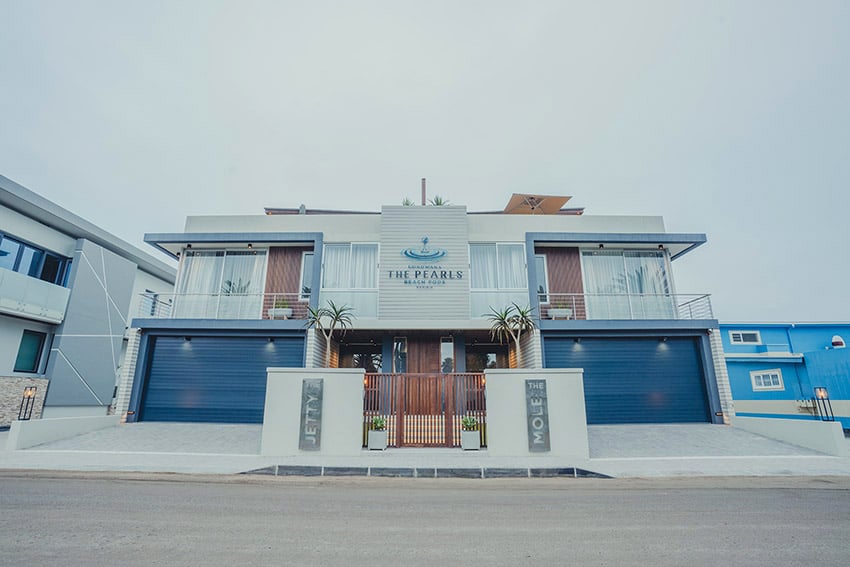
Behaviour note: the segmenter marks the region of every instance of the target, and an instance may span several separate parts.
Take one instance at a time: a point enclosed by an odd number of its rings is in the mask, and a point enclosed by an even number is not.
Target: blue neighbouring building
[[[845,430],[850,429],[850,349],[843,347],[850,338],[850,323],[722,323],[720,327],[726,364],[735,407],[735,414],[739,416],[768,417],[815,420],[820,418],[813,400],[816,388],[825,388],[835,420],[840,421]]]

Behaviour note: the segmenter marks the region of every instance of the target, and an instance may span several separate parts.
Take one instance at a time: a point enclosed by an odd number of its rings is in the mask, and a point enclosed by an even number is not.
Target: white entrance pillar
[[[582,369],[494,369],[485,371],[487,415],[487,449],[490,456],[562,457],[580,459],[589,459],[589,451]],[[544,435],[548,435],[547,443],[543,443]],[[545,403],[541,401],[545,390]],[[544,433],[544,408],[546,429]],[[541,380],[546,388],[540,388]]]

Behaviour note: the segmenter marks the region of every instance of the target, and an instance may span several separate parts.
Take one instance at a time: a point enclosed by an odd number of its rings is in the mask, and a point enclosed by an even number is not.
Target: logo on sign
[[[420,261],[433,261],[438,260],[446,256],[447,252],[445,249],[428,250],[429,237],[425,236],[421,239],[422,245],[421,249],[406,248],[402,251],[402,255],[410,259]]]

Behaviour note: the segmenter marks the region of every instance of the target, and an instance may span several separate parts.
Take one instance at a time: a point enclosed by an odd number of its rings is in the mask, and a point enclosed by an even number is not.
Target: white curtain
[[[668,319],[673,318],[674,308],[666,272],[666,264],[663,252],[657,251],[624,251],[625,267],[627,275],[633,314],[634,318],[643,319]]]
[[[350,260],[350,246],[347,244],[329,244],[324,247],[323,255],[324,259],[323,281],[322,288],[334,289],[349,288],[350,272],[349,268]]]
[[[188,251],[183,260],[183,265],[172,317],[183,318],[259,318],[265,277],[266,252],[262,250],[256,251]]]
[[[583,258],[584,286],[586,297],[587,319],[631,319],[628,298],[628,287],[622,251],[612,251],[600,250],[598,251],[583,251]]]
[[[673,303],[666,271],[666,264],[663,252],[655,251],[600,251],[584,251],[582,255],[588,319],[670,319],[674,317]]]
[[[496,253],[496,248],[495,244],[476,244],[470,246],[471,289],[494,289],[498,287],[498,275]]]
[[[217,296],[221,282],[221,272],[224,261],[224,251],[187,251],[183,259],[183,264],[180,279],[176,288],[178,295],[174,300],[172,311],[172,316],[176,318],[214,318],[217,307]]]
[[[505,244],[497,246],[499,273],[499,288],[518,289],[520,288],[527,289],[527,276],[525,260],[525,247],[521,244]]]
[[[357,317],[377,317],[377,282],[378,248],[377,244],[360,243],[358,244],[329,244],[324,247],[324,260],[321,299],[323,305],[330,301],[340,306],[345,305],[352,307]]]
[[[377,279],[378,247],[374,244],[352,244],[351,251],[352,278],[351,287],[358,289],[370,289],[377,288]]]
[[[222,272],[218,318],[230,319],[259,318],[261,309],[265,266],[265,251],[230,251],[226,253]]]
[[[527,278],[525,262],[525,247],[521,244],[472,244],[470,248],[470,284],[471,288],[470,307],[470,316],[475,318],[487,316],[492,309],[500,310],[512,303],[524,306],[528,303]]]

